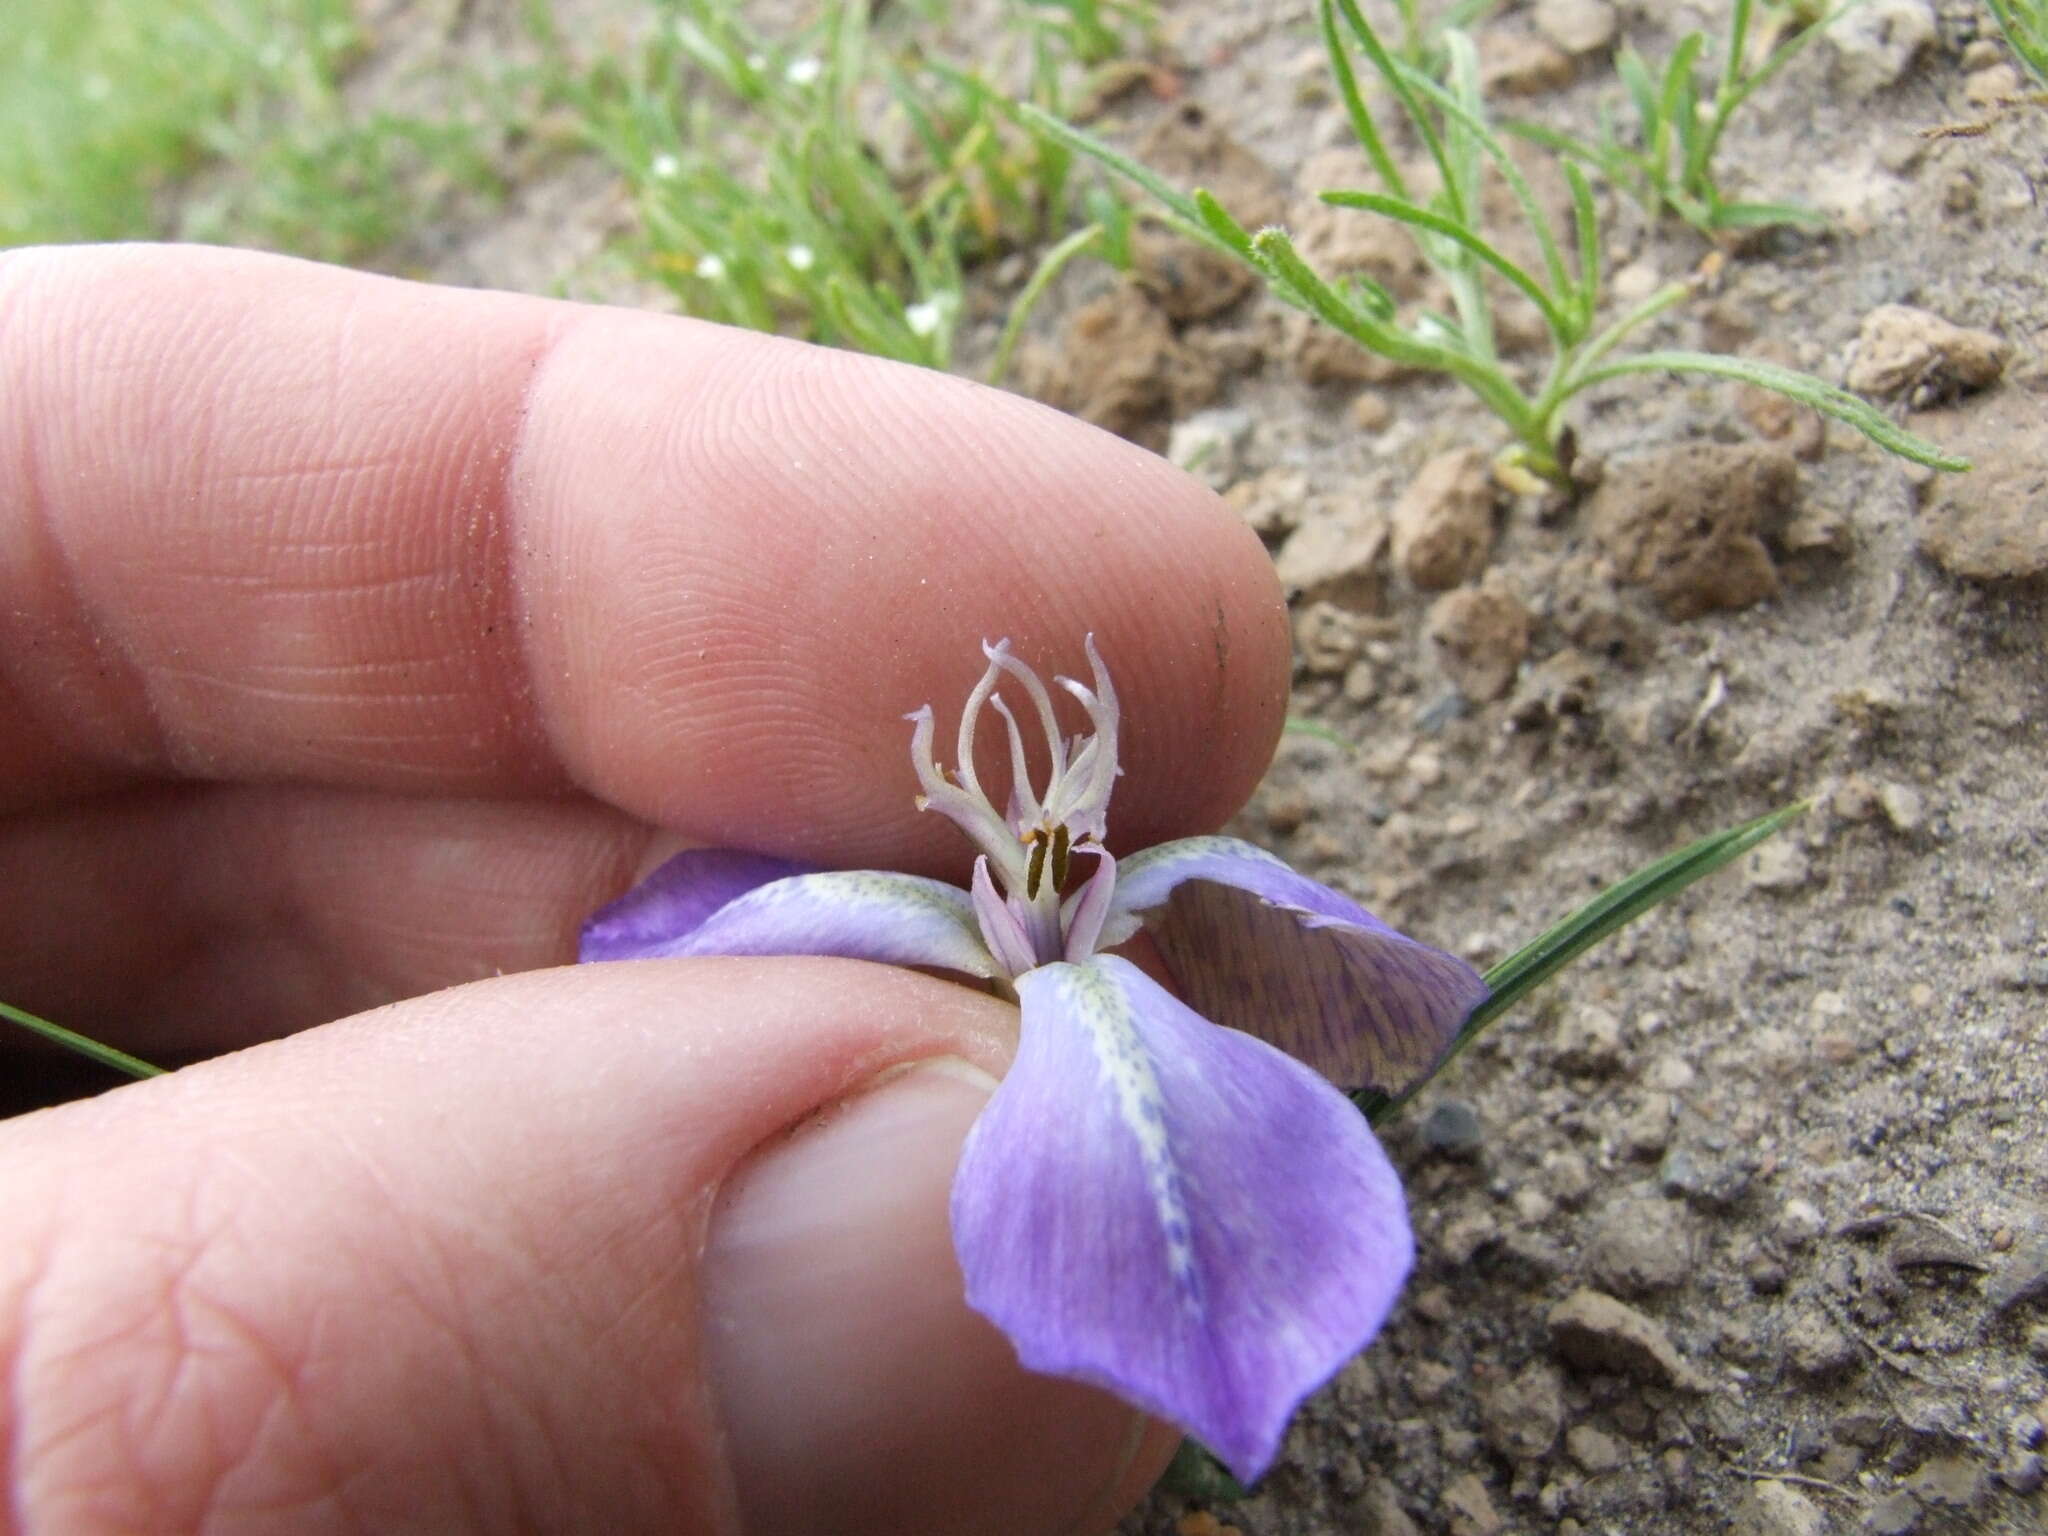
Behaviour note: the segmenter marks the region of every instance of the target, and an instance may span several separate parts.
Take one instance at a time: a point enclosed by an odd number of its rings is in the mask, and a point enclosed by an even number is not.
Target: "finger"
[[[0,821],[0,974],[3,998],[160,1064],[239,1046],[459,982],[569,962],[583,918],[630,883],[643,860],[649,830],[621,814],[586,802],[420,799],[341,789],[166,784]]]
[[[1088,1389],[1023,1374],[990,1328],[965,1310],[944,1232],[946,1187],[961,1136],[983,1093],[974,1068],[999,1068],[1015,1012],[963,989],[880,968],[805,960],[631,964],[509,978],[423,999],[0,1128],[0,1435],[18,1523],[36,1529],[454,1532],[489,1529],[701,1531],[792,1531],[822,1508],[833,1531],[1035,1531],[1112,1518],[1158,1464],[1156,1443],[1129,1455],[1130,1411]],[[838,1325],[781,1338],[793,1318],[829,1313]],[[968,1064],[884,1076],[940,1053]]]
[[[926,701],[954,707],[981,666],[975,642],[1004,633],[1040,665],[1080,671],[1082,634],[1095,632],[1130,711],[1119,839],[1141,841],[1223,819],[1262,769],[1283,712],[1288,637],[1277,588],[1259,545],[1210,493],[1146,453],[1025,401],[934,373],[675,319],[411,285],[245,253],[134,248],[13,253],[0,266],[0,707],[26,726],[0,742],[0,798],[17,805],[138,778],[263,779],[476,794],[581,791],[697,838],[856,864],[951,859],[952,842],[911,810],[900,715]]]

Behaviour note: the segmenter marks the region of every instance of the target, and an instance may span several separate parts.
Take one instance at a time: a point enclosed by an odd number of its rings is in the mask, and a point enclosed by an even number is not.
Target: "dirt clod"
[[[1324,507],[1323,515],[1298,527],[1281,548],[1276,563],[1279,580],[1285,589],[1311,599],[1324,599],[1355,611],[1373,611],[1381,606],[1381,556],[1389,539],[1385,510],[1366,497],[1343,497]]]
[[[1627,1198],[1609,1207],[1596,1222],[1584,1257],[1591,1277],[1611,1292],[1627,1297],[1639,1297],[1682,1286],[1692,1269],[1693,1236],[1678,1205],[1660,1198]]]
[[[1026,379],[1032,393],[1088,421],[1155,449],[1166,447],[1166,419],[1188,414],[1215,399],[1222,385],[1215,366],[1177,338],[1164,310],[1137,285],[1127,283],[1076,311],[1065,326],[1063,346],[1057,359],[1035,354]]]
[[[1925,417],[1930,429],[1946,433],[1944,441],[1973,460],[1971,473],[1942,477],[1933,488],[1919,521],[1919,547],[1946,571],[1978,582],[2026,579],[2048,574],[2048,395],[2032,389],[2009,386],[1975,404]]]
[[[1532,619],[1522,600],[1500,585],[1465,587],[1443,594],[1430,608],[1425,627],[1441,670],[1468,700],[1485,703],[1505,695],[1529,649]]]
[[[1915,404],[1939,403],[1960,392],[1985,388],[2000,378],[2010,354],[2010,344],[1992,332],[1963,328],[1927,310],[1891,303],[1869,312],[1860,326],[1856,352],[1845,377],[1849,388],[1883,397],[1909,392]]]
[[[1546,1457],[1558,1439],[1564,1420],[1563,1382],[1556,1368],[1538,1360],[1504,1381],[1482,1390],[1478,1396],[1481,1425],[1486,1441],[1496,1452],[1513,1460],[1528,1461]]]
[[[1776,594],[1780,583],[1763,538],[1780,530],[1798,508],[1798,471],[1793,459],[1781,449],[1765,445],[1692,443],[1609,467],[1606,478],[1587,503],[1583,514],[1596,540],[1614,562],[1623,581],[1647,586],[1673,618],[1692,618],[1714,610],[1744,608]]]
[[[1547,1323],[1553,1350],[1568,1367],[1579,1371],[1618,1374],[1643,1382],[1697,1392],[1709,1391],[1711,1385],[1679,1352],[1664,1329],[1648,1316],[1610,1295],[1582,1287],[1552,1308]]]
[[[1740,1536],[1825,1536],[1830,1528],[1825,1512],[1805,1494],[1786,1483],[1775,1479],[1765,1479],[1752,1484],[1739,1510],[1735,1527]]]
[[[1395,565],[1414,585],[1425,590],[1446,590],[1476,577],[1483,568],[1493,540],[1495,511],[1494,489],[1485,458],[1476,448],[1462,447],[1432,457],[1397,499],[1391,514],[1391,541]]]

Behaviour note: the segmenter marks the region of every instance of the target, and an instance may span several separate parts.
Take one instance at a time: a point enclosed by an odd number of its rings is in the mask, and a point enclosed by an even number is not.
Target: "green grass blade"
[[[1402,199],[1366,192],[1338,190],[1320,193],[1321,200],[1329,204],[1376,213],[1432,232],[1462,247],[1502,276],[1540,308],[1552,331],[1562,339],[1568,337],[1572,322],[1531,276],[1477,234],[1443,215]]]
[[[1220,239],[1204,222],[1195,201],[1140,162],[1128,157],[1091,135],[1030,103],[1017,101],[1010,110],[1030,128],[1141,188],[1167,209],[1177,230],[1227,254],[1243,257],[1243,253]]]
[[[1103,236],[1103,225],[1091,224],[1075,231],[1046,251],[1011,307],[990,366],[988,383],[999,387],[1007,371],[1012,355],[1030,315],[1051,284],[1074,257],[1095,244]]]
[[[2039,5],[2037,0],[1987,0],[1987,4],[2008,44],[2037,78],[2048,84],[2048,6]]]
[[[1624,43],[1615,54],[1615,69],[1628,93],[1639,119],[1639,142],[1646,147],[1653,143],[1658,125],[1658,94],[1643,56],[1629,44]]]
[[[1746,201],[1713,204],[1710,216],[1711,225],[1715,230],[1760,228],[1784,225],[1794,225],[1812,229],[1824,229],[1830,224],[1828,218],[1816,210],[1792,204]]]
[[[1257,263],[1252,234],[1206,189],[1196,188],[1191,196],[1199,222],[1213,240],[1241,259]]]
[[[1492,993],[1464,1024],[1443,1060],[1446,1065],[1484,1029],[1532,991],[1602,940],[1703,877],[1723,867],[1770,838],[1808,809],[1808,802],[1799,802],[1738,826],[1703,838],[1614,884],[1565,919],[1489,970],[1484,977]],[[1354,1095],[1375,1124],[1382,1123],[1417,1093],[1427,1079],[1397,1096]]]
[[[1336,24],[1335,0],[1319,0],[1318,17],[1326,52],[1356,138],[1367,154],[1388,190],[1396,195],[1407,196],[1407,187],[1396,163],[1386,149],[1376,124],[1359,88],[1356,75]]]
[[[10,1021],[78,1054],[136,1079],[165,1075],[165,1070],[11,1005],[0,1001],[0,1020]]]
[[[1576,344],[1590,329],[1597,311],[1602,278],[1603,254],[1599,237],[1597,208],[1589,181],[1576,165],[1567,159],[1561,166],[1572,196],[1579,271],[1579,280],[1575,290],[1575,324],[1566,344]]]
[[[1349,742],[1326,724],[1308,717],[1289,715],[1283,720],[1283,733],[1310,737],[1340,749],[1347,754],[1355,755],[1357,749]]]
[[[1859,396],[1802,373],[1754,359],[1683,351],[1663,351],[1634,355],[1579,374],[1574,381],[1574,392],[1628,374],[1647,372],[1700,373],[1734,379],[1773,390],[1847,424],[1891,452],[1927,467],[1953,472],[1968,470],[1971,463],[1900,427]]]
[[[1418,76],[1414,81],[1415,87],[1434,101],[1450,120],[1461,122],[1474,133],[1474,142],[1491,160],[1515,200],[1539,247],[1551,287],[1559,293],[1569,291],[1570,282],[1556,237],[1529,184],[1499,138],[1491,123],[1432,81]],[[1477,217],[1468,217],[1464,222],[1476,226]]]
[[[1424,78],[1391,56],[1354,0],[1336,0],[1355,41],[1396,97],[1431,157],[1451,194],[1455,196],[1456,177],[1440,133],[1412,88],[1411,81]]]

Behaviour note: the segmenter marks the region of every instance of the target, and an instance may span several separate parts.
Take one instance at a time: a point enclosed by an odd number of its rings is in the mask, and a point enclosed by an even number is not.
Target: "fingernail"
[[[888,1077],[762,1152],[728,1184],[713,1222],[705,1267],[706,1349],[747,1533],[1061,1529],[1099,1499],[1129,1441],[1132,1411],[1091,1389],[1022,1371],[1003,1337],[966,1307],[947,1222],[947,1195],[961,1144],[994,1084],[966,1062],[944,1059]]]

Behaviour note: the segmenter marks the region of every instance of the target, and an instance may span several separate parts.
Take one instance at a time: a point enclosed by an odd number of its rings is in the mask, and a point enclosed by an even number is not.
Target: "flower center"
[[[942,772],[934,752],[935,725],[929,704],[915,713],[912,755],[921,790],[917,806],[939,811],[960,826],[981,851],[972,885],[976,911],[989,950],[1013,977],[1038,964],[1091,954],[1114,885],[1114,862],[1103,845],[1107,805],[1116,775],[1118,708],[1113,688],[1090,635],[1086,643],[1094,687],[1060,676],[1053,681],[1083,704],[1093,732],[1067,739],[1058,731],[1051,694],[1033,670],[1010,655],[1008,640],[982,646],[989,665],[964,707],[952,773]],[[1006,812],[998,812],[979,782],[973,758],[983,707],[992,708],[1004,721],[1012,783]],[[1006,675],[1024,690],[1042,731],[1048,763],[1042,790],[1035,786],[1018,718],[997,690]],[[1091,854],[1097,866],[1081,888],[1062,898],[1075,853]]]

